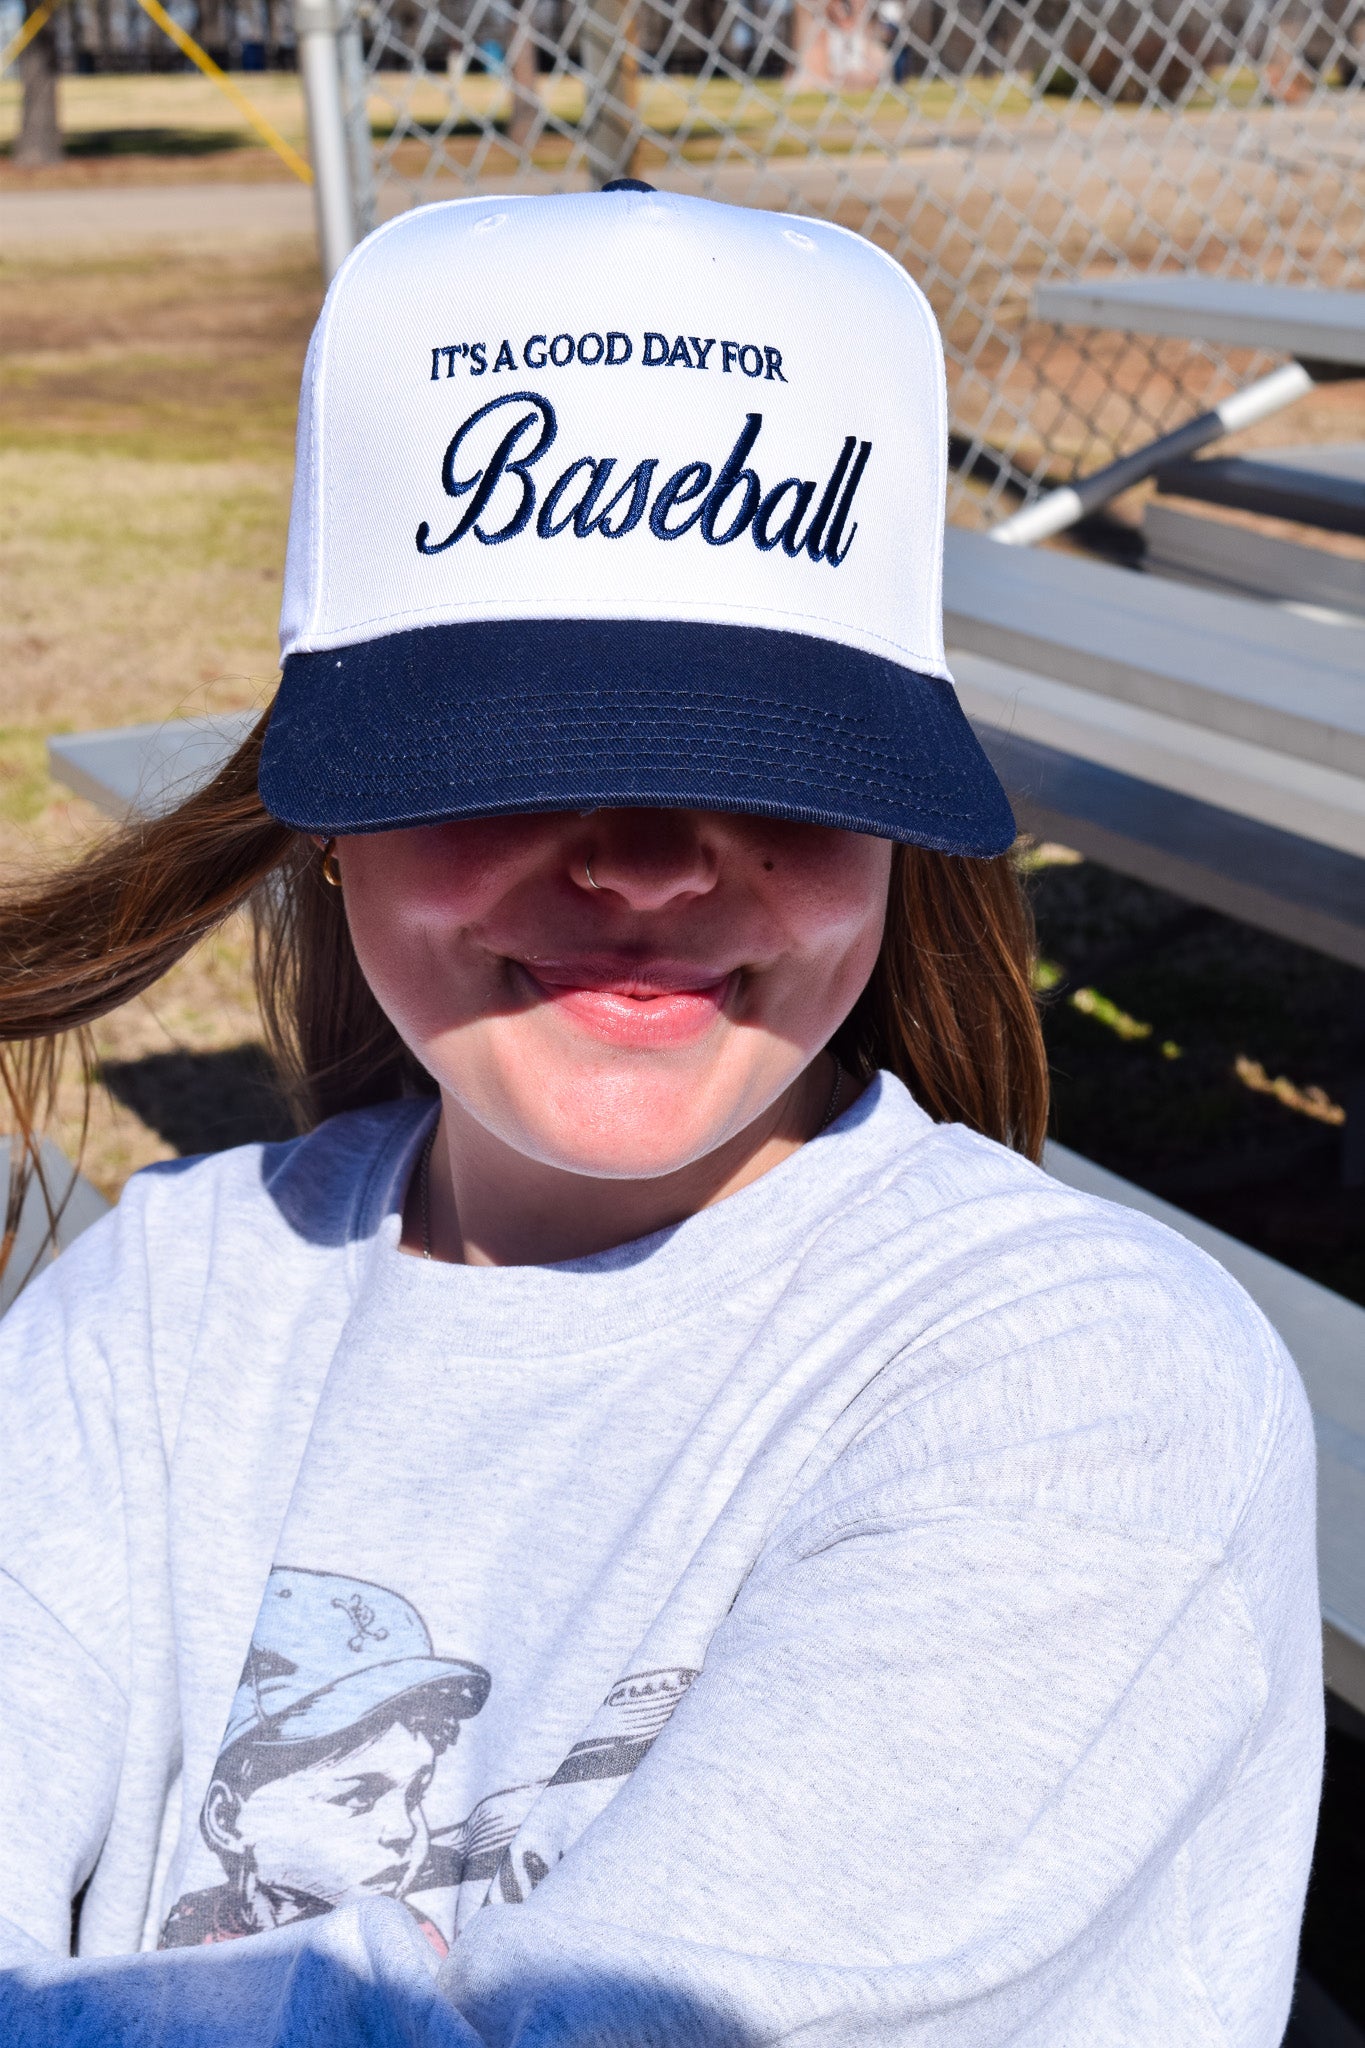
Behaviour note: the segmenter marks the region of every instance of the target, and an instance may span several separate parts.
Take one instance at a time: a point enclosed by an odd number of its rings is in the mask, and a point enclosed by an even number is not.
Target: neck
[[[713,1151],[673,1173],[648,1180],[614,1180],[578,1174],[524,1157],[493,1136],[448,1096],[443,1096],[441,1122],[429,1158],[429,1212],[432,1256],[442,1261],[475,1265],[541,1265],[592,1256],[672,1226],[740,1190],[788,1158],[822,1127],[838,1074],[832,1056],[821,1053],[761,1117]],[[406,1205],[403,1241],[405,1250],[422,1252],[420,1195],[415,1174]],[[860,1089],[845,1073],[837,1107],[847,1108]]]

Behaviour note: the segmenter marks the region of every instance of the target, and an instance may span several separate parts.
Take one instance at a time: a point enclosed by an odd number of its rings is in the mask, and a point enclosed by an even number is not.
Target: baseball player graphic
[[[344,1898],[378,1894],[404,1898],[427,1862],[431,1836],[422,1804],[438,1758],[455,1742],[461,1721],[479,1712],[489,1692],[489,1675],[476,1664],[435,1655],[427,1628],[412,1603],[387,1588],[337,1574],[276,1567],[272,1572],[200,1819],[201,1836],[224,1868],[222,1883],[182,1895],[165,1919],[162,1948],[225,1941],[326,1913]],[[429,1941],[443,1954],[446,1943],[432,1921],[412,1908]]]

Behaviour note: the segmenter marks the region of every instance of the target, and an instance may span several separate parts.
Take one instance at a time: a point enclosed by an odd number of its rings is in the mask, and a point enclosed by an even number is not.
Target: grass
[[[208,79],[196,72],[125,75],[62,76],[59,82],[59,116],[69,147],[102,149],[101,137],[141,133],[195,140],[200,148],[211,146],[214,138],[225,138],[228,147],[250,138],[239,109]],[[306,144],[306,124],[300,78],[294,72],[239,74],[234,80],[250,100],[296,148]],[[0,82],[0,145],[10,147],[19,124],[20,88],[12,74]]]
[[[275,634],[290,486],[297,382],[319,292],[312,249],[259,245],[170,261],[151,253],[9,260],[0,265],[0,579],[4,597],[0,639],[0,876],[9,883],[68,856],[104,827],[102,820],[48,777],[44,744],[48,734],[264,703],[277,676]],[[163,1114],[127,1074],[148,1061],[169,1101],[184,1084],[184,1060],[207,1060],[218,1090],[241,1083],[231,1055],[259,1039],[245,926],[236,920],[201,946],[150,994],[97,1026],[94,1050],[119,1091],[97,1090],[86,1166],[92,1180],[110,1195],[139,1164],[174,1153],[188,1126]],[[80,1075],[72,1061],[54,1137],[72,1148],[79,1125]]]
[[[908,112],[938,123],[952,117],[1025,113],[1031,103],[1028,93],[1007,79],[965,80],[958,87],[943,81],[913,81],[893,90],[837,94],[816,90],[793,92],[778,80],[743,81],[672,76],[641,81],[638,104],[644,125],[661,134],[733,128],[760,130],[779,122],[809,135],[841,119],[902,124]],[[211,82],[196,73],[64,76],[59,83],[60,119],[72,148],[119,153],[105,138],[142,134],[166,139],[152,147],[186,150],[251,139],[238,108]],[[470,72],[451,80],[442,74],[380,72],[370,98],[371,119],[379,132],[392,125],[393,109],[402,105],[409,119],[429,130],[451,122],[505,119],[510,103],[509,87],[495,74]],[[294,72],[238,74],[233,80],[257,109],[297,148],[307,141],[301,82]],[[556,120],[573,125],[583,116],[584,90],[580,78],[544,73],[539,88],[545,110]],[[0,147],[9,148],[18,127],[19,86],[12,76],[0,82]]]
[[[65,138],[65,154],[75,159],[137,156],[196,157],[239,148],[251,138],[232,131],[190,127],[154,126],[150,127],[113,127],[72,133]]]
[[[0,566],[6,585],[2,647],[10,677],[7,725],[29,735],[172,714],[210,701],[224,708],[260,701],[275,673],[274,625],[290,486],[297,379],[319,291],[311,251],[289,254],[268,248],[169,263],[148,255],[0,263],[5,401],[0,436]]]
[[[1037,97],[1030,76],[1005,74],[956,80],[915,78],[854,93],[795,88],[779,78],[747,80],[674,74],[640,79],[636,104],[646,135],[641,161],[661,156],[659,141],[690,160],[708,161],[731,136],[770,157],[902,147],[995,122],[1042,118],[1060,129],[1085,129],[1104,116],[1139,121],[1154,111],[1133,105],[1104,109],[1086,95]],[[165,159],[183,175],[253,166],[252,174],[285,174],[219,88],[196,72],[68,77],[60,80],[59,103],[70,169],[118,160],[126,172],[138,158],[148,171]],[[472,71],[457,75],[387,70],[376,75],[368,104],[375,138],[440,136],[457,147],[492,123],[506,124],[512,107],[509,84],[496,74]],[[555,168],[568,154],[586,105],[583,81],[574,75],[545,73],[537,86],[548,126],[532,157],[542,167]],[[296,73],[252,72],[233,81],[288,142],[306,153],[306,123],[300,82]],[[1240,72],[1195,95],[1183,118],[1225,106],[1247,109],[1264,97],[1254,73]],[[10,152],[18,124],[19,86],[12,76],[0,82],[0,160]],[[235,165],[216,167],[207,161],[227,154]]]

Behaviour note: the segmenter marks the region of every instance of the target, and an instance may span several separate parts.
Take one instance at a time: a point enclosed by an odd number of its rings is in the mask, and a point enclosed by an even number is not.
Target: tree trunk
[[[55,21],[49,20],[19,57],[18,68],[22,97],[21,122],[12,160],[19,166],[45,166],[61,161],[63,150],[57,102],[58,51]],[[25,18],[36,11],[36,0],[27,0]]]
[[[266,55],[267,68],[274,68],[280,63],[286,14],[283,0],[264,0]]]
[[[638,136],[635,111],[638,79],[638,65],[633,41],[636,0],[591,0],[579,35],[588,101],[583,133],[588,173],[595,186],[632,175]]]
[[[829,75],[828,58],[824,35],[824,8],[819,0],[795,0],[791,33],[793,57],[789,83],[794,91],[813,85],[822,87],[827,84]]]
[[[223,0],[199,0],[197,36],[200,43],[210,57],[224,70],[232,69],[231,30],[228,7]]]
[[[511,91],[511,112],[508,131],[509,141],[518,149],[526,148],[539,112],[539,92],[536,48],[531,35],[536,0],[521,0],[512,37],[508,68]]]

